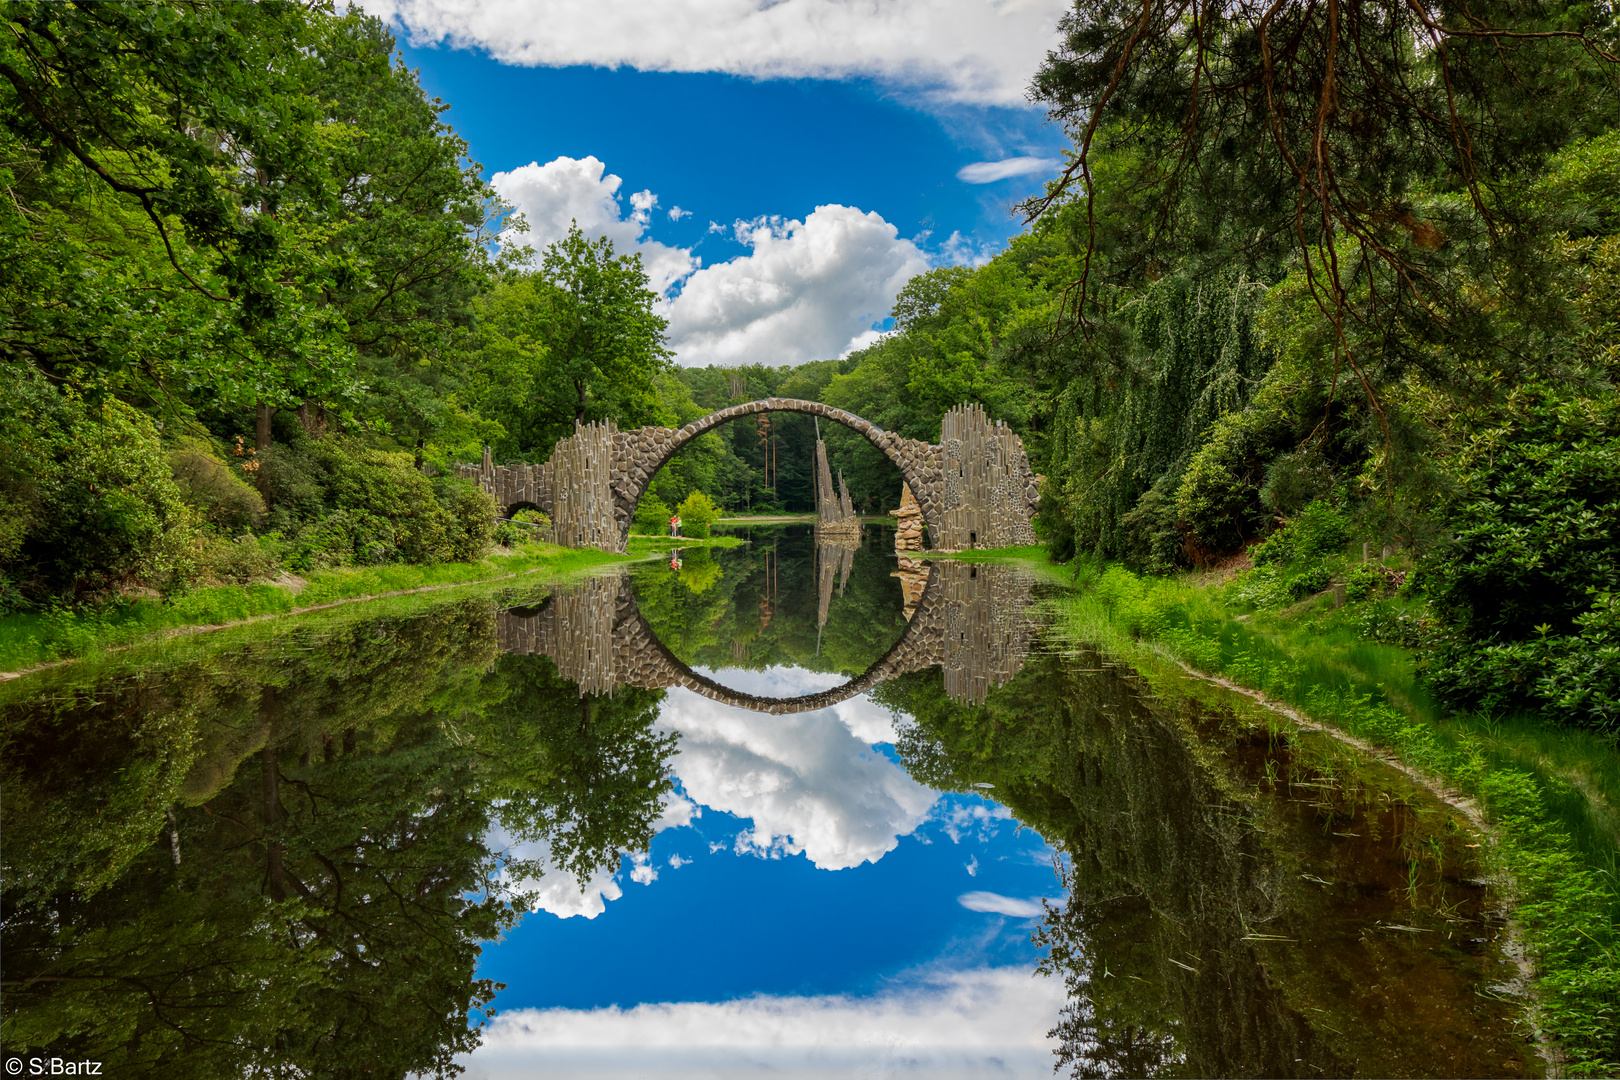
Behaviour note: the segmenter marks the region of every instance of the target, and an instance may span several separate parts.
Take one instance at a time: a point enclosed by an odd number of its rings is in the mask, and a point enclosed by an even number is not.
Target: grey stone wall
[[[944,669],[946,691],[954,700],[976,703],[1017,673],[1028,650],[1035,625],[1029,611],[1029,576],[1018,568],[942,561],[930,564],[921,596],[899,641],[865,672],[841,686],[793,699],[762,698],[725,687],[691,670],[661,643],[636,607],[628,576],[602,575],[556,591],[538,612],[506,611],[497,616],[497,641],[504,652],[550,655],[563,676],[579,684],[580,694],[611,694],[619,684],[656,689],[681,686],[720,703],[774,715],[815,711],[852,698],[899,674],[939,665]],[[830,592],[831,572],[826,572],[826,591]]]
[[[534,505],[551,515],[558,542],[625,551],[635,508],[657,471],[688,441],[734,419],[763,412],[788,411],[826,418],[858,431],[894,462],[914,497],[935,549],[947,551],[1035,542],[1029,522],[1039,496],[1020,439],[1003,425],[991,422],[979,406],[962,406],[947,414],[941,446],[890,433],[855,415],[822,403],[793,399],[770,398],[725,408],[675,430],[653,426],[620,432],[609,422],[576,427],[575,435],[560,441],[547,464],[492,467],[487,449],[482,466],[457,466],[458,474],[475,480],[499,501],[504,515],[523,505]]]

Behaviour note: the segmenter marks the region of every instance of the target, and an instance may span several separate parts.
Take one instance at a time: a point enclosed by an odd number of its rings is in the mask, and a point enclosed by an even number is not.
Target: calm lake
[[[1527,1076],[1546,1071],[1527,1045],[1505,929],[1466,820],[1394,771],[1194,679],[1150,679],[1048,625],[1055,586],[1035,567],[897,558],[891,529],[867,528],[856,544],[818,546],[807,525],[746,529],[738,549],[693,548],[597,577],[457,600],[428,597],[187,638],[17,680],[0,688],[5,1054],[103,1062],[109,1076],[410,1076],[460,1064],[470,1077],[594,1077]]]

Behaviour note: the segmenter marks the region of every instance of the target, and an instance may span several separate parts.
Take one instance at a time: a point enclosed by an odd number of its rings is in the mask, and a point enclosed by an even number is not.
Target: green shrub
[[[1269,511],[1282,518],[1293,518],[1314,501],[1328,494],[1334,486],[1334,477],[1331,467],[1315,447],[1280,456],[1268,466],[1265,472],[1265,481],[1258,492],[1260,501]]]
[[[1332,583],[1331,573],[1326,567],[1319,565],[1307,565],[1284,578],[1284,590],[1291,599],[1297,601],[1326,590]]]
[[[495,541],[508,548],[547,541],[551,537],[552,522],[548,515],[541,511],[530,508],[515,511],[510,522],[501,522],[495,530]]]
[[[1397,599],[1385,599],[1370,604],[1361,617],[1359,627],[1361,636],[1382,644],[1397,645],[1412,649],[1422,648],[1432,643],[1435,627],[1425,608],[1410,608]]]
[[[695,538],[701,539],[709,537],[711,524],[722,516],[722,510],[709,496],[700,491],[694,491],[682,502],[676,512],[681,519],[681,529],[683,534]]]
[[[1292,599],[1287,587],[1282,567],[1275,563],[1264,563],[1238,576],[1228,588],[1227,599],[1236,605],[1252,605],[1258,608],[1278,607]]]
[[[1532,386],[1515,391],[1498,423],[1476,433],[1455,464],[1463,493],[1445,509],[1456,540],[1422,567],[1434,611],[1448,632],[1448,641],[1428,659],[1432,685],[1447,703],[1496,710],[1532,709],[1573,725],[1620,731],[1620,618],[1615,613],[1615,583],[1620,581],[1620,400],[1613,395],[1570,400],[1550,389]]]
[[[1303,508],[1287,527],[1292,536],[1295,555],[1306,558],[1317,558],[1341,553],[1350,536],[1350,521],[1344,513],[1325,499],[1317,499]]]
[[[440,477],[432,486],[439,503],[450,517],[446,527],[446,556],[450,561],[473,562],[482,558],[495,537],[497,506],[495,499],[469,480],[455,477]]]
[[[239,471],[220,460],[204,443],[191,442],[169,453],[169,459],[172,475],[185,501],[213,526],[235,532],[256,527],[262,519],[266,509],[263,496],[244,479]]]
[[[1364,600],[1381,593],[1389,582],[1380,567],[1371,563],[1355,563],[1344,573],[1342,583],[1345,587],[1347,599],[1354,601]]]
[[[1261,505],[1260,492],[1267,475],[1267,465],[1282,442],[1292,438],[1292,428],[1275,397],[1263,393],[1249,409],[1223,415],[1210,426],[1205,442],[1192,455],[1175,494],[1176,512],[1188,559],[1197,566],[1237,550],[1267,529],[1267,518]]]
[[[414,467],[412,455],[370,448],[342,435],[328,435],[320,440],[297,439],[261,453],[259,476],[270,505],[265,524],[291,537],[286,566],[301,571],[353,564],[366,565],[398,561],[428,563],[466,557],[475,547],[480,555],[493,533],[493,521],[486,534],[476,520],[482,503],[460,493],[449,497],[459,509],[454,513],[436,498],[432,482]]]
[[[1162,479],[1141,496],[1135,507],[1120,519],[1120,546],[1126,562],[1134,568],[1152,573],[1168,573],[1183,564],[1184,544],[1177,520],[1177,509],[1173,494],[1175,484]]]
[[[632,531],[638,534],[649,535],[660,535],[667,533],[672,512],[669,506],[654,497],[644,496],[638,504],[632,523]]]
[[[279,536],[275,534],[261,538],[245,533],[232,540],[211,537],[203,546],[198,558],[199,569],[207,577],[218,583],[245,584],[274,577],[280,568],[283,546]]]
[[[0,555],[13,588],[30,603],[88,599],[124,586],[148,585],[169,591],[184,586],[194,573],[198,519],[172,478],[167,455],[151,420],[115,398],[91,404],[63,394],[31,373],[7,370],[8,406],[0,423]]]

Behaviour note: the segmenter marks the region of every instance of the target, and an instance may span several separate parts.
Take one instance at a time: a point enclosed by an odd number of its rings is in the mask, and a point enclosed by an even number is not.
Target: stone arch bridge
[[[992,421],[980,406],[964,404],[948,412],[942,421],[941,443],[930,444],[885,431],[863,418],[824,403],[790,398],[768,398],[725,408],[677,429],[650,427],[620,432],[611,421],[576,425],[574,435],[559,441],[550,459],[542,465],[494,466],[487,448],[481,465],[457,465],[458,475],[474,480],[497,500],[505,517],[524,507],[537,507],[552,518],[555,542],[568,546],[593,546],[625,552],[635,508],[659,469],[689,441],[733,419],[764,412],[795,412],[829,419],[859,432],[895,464],[920,507],[934,549],[944,551],[1035,543],[1031,522],[1038,500],[1038,486],[1019,437],[1002,423]]]
[[[1036,626],[1029,610],[1030,575],[1015,567],[943,561],[932,564],[922,596],[899,640],[872,667],[839,687],[794,698],[764,698],[731,689],[695,671],[673,654],[659,639],[636,606],[628,575],[602,575],[556,590],[538,610],[507,610],[497,615],[497,640],[503,652],[548,655],[564,677],[578,683],[580,694],[609,694],[619,685],[661,689],[678,685],[723,704],[775,715],[816,711],[856,696],[897,675],[938,665],[944,670],[946,692],[954,700],[976,704],[1020,670]]]

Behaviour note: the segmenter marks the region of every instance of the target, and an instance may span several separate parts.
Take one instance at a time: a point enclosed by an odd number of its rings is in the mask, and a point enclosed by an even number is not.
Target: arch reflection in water
[[[776,715],[814,711],[850,699],[895,676],[938,666],[943,669],[946,693],[952,700],[972,704],[982,702],[991,689],[1009,681],[1021,669],[1037,625],[1030,604],[1031,574],[1019,567],[939,561],[929,568],[920,600],[907,610],[908,625],[897,643],[868,669],[840,687],[792,698],[761,697],[729,688],[693,670],[662,643],[637,606],[628,575],[594,577],[556,591],[538,611],[511,608],[498,614],[496,630],[499,647],[506,653],[548,655],[564,678],[577,682],[581,694],[610,694],[618,685],[657,689],[680,686],[723,704]],[[848,560],[834,547],[818,556],[824,592],[830,595],[831,569]]]

